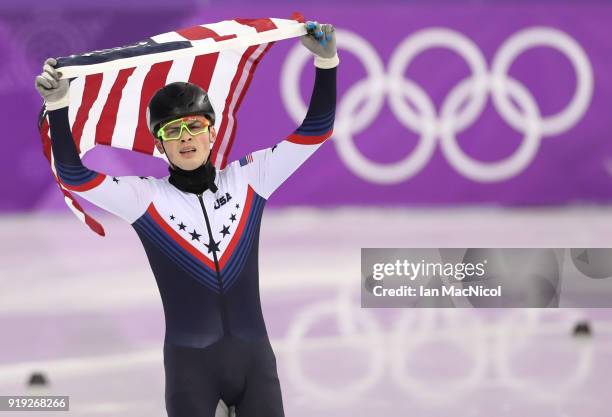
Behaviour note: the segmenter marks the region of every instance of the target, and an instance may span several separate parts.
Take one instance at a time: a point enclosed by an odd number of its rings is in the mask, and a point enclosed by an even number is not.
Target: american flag
[[[295,12],[290,19],[265,18],[255,19],[240,18],[185,28],[154,36],[146,40],[125,46],[58,58],[57,68],[61,68],[62,77],[70,79],[69,121],[74,139],[81,156],[98,144],[131,150],[163,158],[154,145],[154,140],[148,129],[146,118],[146,108],[151,97],[160,88],[175,81],[188,81],[198,85],[207,91],[216,115],[215,125],[218,135],[210,157],[216,168],[223,168],[234,141],[237,126],[235,116],[252,79],[256,67],[273,43],[279,40],[300,36],[306,33],[303,16]],[[96,233],[104,235],[104,228],[85,211],[57,176],[54,168],[47,115],[42,111],[39,125],[44,153],[51,166],[51,170],[69,208]]]

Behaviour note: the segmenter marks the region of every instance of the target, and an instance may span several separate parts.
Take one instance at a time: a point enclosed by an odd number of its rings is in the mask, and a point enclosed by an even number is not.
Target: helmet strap
[[[162,147],[163,151],[164,149],[164,154],[165,154],[171,168],[175,169],[175,167],[171,160],[170,159],[166,150],[165,151],[164,142],[163,140],[160,140]]]

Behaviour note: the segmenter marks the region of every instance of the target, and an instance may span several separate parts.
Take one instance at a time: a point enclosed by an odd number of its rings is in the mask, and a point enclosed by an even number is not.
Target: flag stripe
[[[124,69],[120,71],[109,93],[109,95],[102,111],[96,127],[95,142],[96,144],[111,145],[112,141],[113,133],[116,123],[119,105],[122,96],[123,90],[129,78],[133,73],[135,69],[134,67],[128,69]]]
[[[182,36],[175,31],[165,33],[157,35],[156,35],[150,38],[153,42],[160,44],[174,42],[178,42],[187,41],[187,39]]]
[[[250,27],[245,25],[242,25],[233,20],[229,20],[216,23],[203,25],[203,26],[216,32],[219,36],[240,35],[247,35],[256,34],[257,32]]]
[[[210,85],[219,55],[220,54],[216,53],[196,57],[189,78],[189,82],[193,83],[202,87],[205,91],[209,90]]]
[[[233,20],[243,25],[246,25],[255,28],[259,32],[264,32],[269,30],[278,29],[274,22],[270,19],[251,19],[237,18]]]
[[[84,127],[89,117],[89,113],[98,96],[102,84],[103,74],[86,75],[82,102],[77,113],[74,124],[72,127],[73,138],[80,154],[82,152],[80,145]]]
[[[160,63],[154,64],[145,78],[143,85],[138,113],[138,123],[135,136],[133,150],[150,154],[153,152],[154,144],[154,140],[147,125],[146,114],[148,103],[150,99],[156,91],[165,85],[165,81],[172,65],[172,61],[166,61]]]
[[[99,90],[99,93],[90,110],[88,120],[86,121],[84,126],[80,144],[82,152],[86,152],[95,146],[95,133],[98,122],[103,109],[109,97],[110,91],[120,71],[116,70],[103,74],[102,83]]]
[[[131,150],[134,142],[134,138],[138,122],[138,118],[133,116],[137,114],[143,83],[145,78],[151,67],[150,65],[143,65],[136,68],[133,73],[128,79],[117,109],[117,120],[114,129],[112,139],[112,146]]]
[[[188,81],[199,86],[208,91],[219,53],[196,56],[193,63],[191,72],[189,76]],[[218,33],[211,29],[203,26],[194,26],[196,27],[189,28],[187,33],[182,33],[178,31],[180,34],[190,40],[196,40],[215,37],[219,37]]]
[[[78,77],[70,80],[70,89],[69,93],[70,97],[70,103],[68,111],[69,115],[69,124],[74,127],[75,120],[77,116],[78,111],[82,103],[86,77]]]
[[[46,116],[42,124],[40,129],[42,146],[43,148],[43,153],[45,157],[48,161],[51,161],[51,144],[49,136],[49,125]]]
[[[207,27],[201,26],[195,26],[191,27],[177,30],[176,32],[188,40],[200,40],[210,38],[214,38],[220,36],[215,32]]]

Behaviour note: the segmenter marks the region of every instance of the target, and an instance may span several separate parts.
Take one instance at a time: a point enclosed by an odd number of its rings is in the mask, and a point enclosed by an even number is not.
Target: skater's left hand
[[[314,54],[322,58],[331,58],[335,56],[337,52],[336,44],[335,29],[332,24],[320,24],[315,21],[307,21],[305,25],[308,33],[300,37],[301,43]]]

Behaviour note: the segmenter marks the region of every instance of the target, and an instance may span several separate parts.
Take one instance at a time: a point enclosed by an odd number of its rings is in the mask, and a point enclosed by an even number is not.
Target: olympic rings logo
[[[522,172],[535,157],[542,138],[558,135],[569,130],[580,121],[590,104],[593,91],[593,71],[588,57],[580,45],[566,33],[550,27],[530,27],[515,33],[502,44],[493,59],[490,71],[485,58],[475,43],[459,32],[444,28],[430,28],[418,31],[402,41],[392,54],[387,71],[372,45],[355,33],[344,30],[337,30],[338,47],[356,56],[366,69],[367,77],[353,84],[338,103],[334,133],[334,141],[341,160],[358,176],[373,183],[392,184],[404,181],[421,171],[431,158],[439,139],[442,152],[452,167],[462,175],[477,182],[494,182],[508,179]],[[564,109],[550,116],[542,116],[538,104],[529,89],[508,74],[511,64],[520,54],[533,47],[549,47],[557,50],[566,56],[572,64],[577,80],[573,97]],[[476,160],[466,154],[457,143],[457,135],[472,125],[484,110],[489,94],[496,110],[507,124],[523,135],[522,143],[512,155],[498,161],[486,162]],[[447,94],[438,112],[427,93],[414,81],[404,78],[403,74],[415,57],[429,48],[445,48],[454,51],[466,61],[472,74],[460,82]],[[419,135],[419,141],[413,151],[402,160],[388,164],[371,161],[358,150],[353,140],[355,134],[371,125],[380,112],[387,95],[392,113],[406,129]],[[307,111],[300,94],[299,79],[302,70],[311,57],[307,50],[297,46],[290,51],[282,69],[281,82],[282,99],[291,117],[299,123]]]
[[[564,344],[558,341],[568,338],[568,323],[575,323],[583,317],[583,311],[573,309],[551,310],[525,309],[511,310],[496,318],[489,318],[477,313],[452,309],[418,309],[404,310],[389,329],[384,329],[373,313],[354,304],[348,291],[341,291],[337,298],[310,304],[295,317],[284,342],[285,354],[283,359],[289,379],[296,388],[319,405],[353,403],[367,396],[371,390],[389,391],[389,382],[413,398],[428,404],[447,404],[478,392],[487,387],[508,389],[543,403],[557,404],[560,398],[568,398],[586,384],[594,366],[595,354],[592,344],[569,340]],[[333,387],[323,379],[308,374],[304,358],[318,357],[317,363],[327,354],[335,358],[334,352],[342,352],[342,359],[359,357],[355,366],[363,369],[360,374],[340,383],[335,374]],[[564,368],[563,377],[558,376],[558,367],[544,382],[540,371],[531,376],[519,370],[524,368],[524,356],[533,349],[538,349],[549,354],[560,351],[571,352],[572,357]],[[469,368],[440,379],[440,364],[434,357],[459,364],[456,368]],[[308,334],[325,324],[327,329],[332,322],[336,323],[337,335],[313,336]],[[431,367],[429,374],[422,375],[427,366]]]

